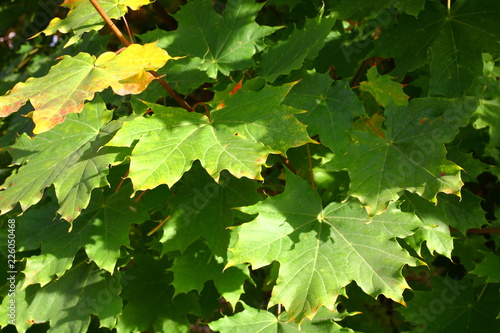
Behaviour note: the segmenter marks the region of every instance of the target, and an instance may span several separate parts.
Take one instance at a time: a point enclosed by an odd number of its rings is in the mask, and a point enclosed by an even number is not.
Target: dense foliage
[[[9,0],[0,4],[0,95],[0,185],[1,261],[9,265],[2,273],[0,324],[3,332],[332,332],[500,332],[500,167],[500,24],[499,0],[271,0],[263,1],[245,0],[100,0],[100,10],[89,0]]]

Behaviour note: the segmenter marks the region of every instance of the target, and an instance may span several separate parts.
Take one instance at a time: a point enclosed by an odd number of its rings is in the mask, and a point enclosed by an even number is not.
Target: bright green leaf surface
[[[259,171],[270,153],[285,153],[288,148],[302,145],[310,140],[306,133],[305,127],[292,116],[298,111],[280,104],[292,85],[286,85],[279,87],[268,86],[257,92],[242,90],[233,95],[227,95],[220,104],[220,108],[211,112],[210,117],[197,113],[189,113],[179,108],[168,108],[154,104],[148,104],[156,114],[150,118],[140,118],[124,123],[123,127],[108,145],[128,146],[136,139],[140,139],[131,156],[131,164],[129,176],[133,180],[135,190],[151,189],[161,184],[171,186],[179,180],[195,160],[199,160],[208,173],[215,179],[219,179],[220,172],[225,169],[238,178],[245,177],[253,179],[262,179]]]
[[[395,237],[407,237],[421,224],[413,215],[401,212],[392,206],[383,214],[371,220],[364,209],[354,199],[343,204],[332,203],[322,210],[320,197],[311,189],[307,183],[291,173],[287,173],[287,186],[285,192],[275,197],[271,197],[253,206],[242,208],[245,213],[260,215],[253,221],[232,229],[239,235],[229,265],[250,262],[254,270],[277,260],[280,264],[278,281],[269,304],[283,303],[291,319],[301,321],[306,317],[312,317],[321,305],[333,311],[336,298],[341,289],[354,279],[366,293],[375,296],[382,294],[397,301],[402,301],[402,291],[408,287],[401,275],[402,266],[406,264],[415,265],[416,261],[396,243]]]
[[[346,147],[350,138],[350,131],[352,127],[352,121],[354,117],[365,114],[362,103],[350,89],[347,80],[333,82],[330,77],[326,74],[321,75],[311,71],[304,74],[300,82],[295,85],[285,99],[283,103],[301,110],[307,110],[307,113],[299,114],[296,116],[300,121],[308,126],[307,130],[310,136],[319,134],[322,144],[330,148],[333,152],[337,152]]]
[[[476,103],[474,98],[450,99],[438,99],[429,98],[414,100],[406,107],[396,107],[391,104],[385,111],[385,130],[381,125],[382,119],[376,116],[358,125],[359,130],[352,131],[353,140],[343,154],[338,154],[329,165],[334,170],[348,169],[351,180],[350,194],[360,199],[371,215],[378,214],[384,210],[388,202],[397,200],[402,189],[414,192],[429,200],[435,201],[437,193],[441,192],[459,195],[462,184],[460,177],[460,167],[446,159],[446,151],[443,143],[451,141],[457,133],[460,126],[464,126],[471,113],[475,110]]]
[[[81,114],[74,114],[68,115],[67,120],[50,131],[39,135],[32,139],[25,134],[20,137],[10,151],[15,164],[22,164],[18,172],[9,177],[1,187],[0,196],[0,208],[1,214],[10,211],[19,202],[23,211],[35,204],[41,199],[43,190],[53,184],[60,206],[57,212],[65,219],[70,222],[79,215],[81,210],[87,207],[92,189],[107,185],[106,176],[109,164],[113,164],[123,149],[109,148],[101,148],[119,128],[119,123],[113,122],[106,124],[112,118],[112,113],[106,110],[104,104],[99,98],[94,102],[88,103]]]

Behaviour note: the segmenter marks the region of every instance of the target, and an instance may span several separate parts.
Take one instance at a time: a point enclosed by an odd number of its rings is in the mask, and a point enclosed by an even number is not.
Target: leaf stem
[[[132,35],[131,31],[126,18],[125,15],[122,17],[126,27],[130,41],[133,43],[134,43],[134,39]]]
[[[112,21],[111,19],[100,5],[97,0],[89,0],[97,11],[108,25],[120,41],[126,46],[130,46],[132,44],[125,37]],[[156,71],[151,70],[147,71],[154,76],[160,84],[179,104],[183,108],[190,113],[192,109],[187,102],[180,97]]]
[[[167,220],[172,216],[170,215],[169,215],[163,220],[154,228],[148,233],[147,232],[147,236],[150,236],[165,224]]]
[[[115,191],[115,193],[117,193],[123,184],[129,173],[129,172],[128,170],[122,178],[121,176],[121,180],[117,187]]]
[[[382,133],[376,128],[375,127],[369,120],[364,121],[381,137],[385,140],[387,140],[386,136]]]
[[[100,5],[97,0],[89,0],[97,11],[105,21],[117,37],[125,46],[129,46],[131,44],[125,37],[112,21],[111,19]]]

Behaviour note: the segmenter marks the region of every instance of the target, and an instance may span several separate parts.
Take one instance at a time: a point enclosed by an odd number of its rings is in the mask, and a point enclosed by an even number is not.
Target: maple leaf
[[[338,152],[346,146],[350,139],[350,131],[352,127],[352,121],[354,117],[364,115],[365,111],[362,103],[349,88],[349,83],[347,80],[339,81],[333,81],[328,74],[321,74],[311,71],[306,71],[301,80],[295,85],[287,96],[283,103],[307,112],[296,115],[297,119],[308,126],[307,130],[310,136],[319,134],[322,144],[328,147],[334,152]]]
[[[257,45],[261,39],[279,29],[281,27],[268,27],[258,25],[255,21],[255,17],[264,4],[241,0],[229,0],[221,16],[215,11],[210,0],[191,1],[184,5],[174,16],[180,25],[176,31],[165,33],[160,42],[164,44],[172,55],[197,57],[203,59],[203,63],[199,66],[212,78],[216,78],[218,71],[228,76],[230,71],[247,69],[255,64],[252,57],[258,50]],[[192,40],[198,41],[194,44]]]
[[[33,139],[24,133],[11,148],[10,152],[14,159],[13,164],[22,165],[17,172],[11,175],[0,188],[0,212],[3,214],[13,209],[19,202],[23,211],[40,201],[44,189],[53,184],[60,206],[57,212],[65,219],[70,222],[79,215],[81,210],[87,207],[92,189],[109,184],[106,179],[109,165],[114,163],[126,150],[109,147],[101,148],[119,128],[120,124],[116,122],[107,123],[112,119],[112,112],[106,110],[105,105],[100,98],[86,105],[82,113],[68,115],[67,120],[50,131],[38,135]]]
[[[278,42],[277,44],[267,49],[262,56],[259,66],[261,75],[269,81],[273,83],[280,74],[289,74],[292,70],[301,68],[306,58],[315,58],[324,45],[325,40],[336,20],[336,17],[332,15],[322,19],[322,10],[317,18],[311,19],[307,19],[303,29],[295,29],[291,34],[287,40]]]
[[[34,130],[35,134],[49,130],[57,124],[63,122],[66,115],[70,113],[80,113],[86,100],[91,100],[96,92],[100,92],[110,86],[117,95],[137,94],[145,90],[150,82],[155,79],[153,75],[147,72],[164,66],[171,57],[162,49],[156,47],[155,42],[143,45],[132,44],[118,54],[111,52],[104,53],[97,58],[86,53],[79,53],[76,57],[63,56],[61,61],[56,65],[52,67],[46,76],[39,78],[30,78],[24,83],[18,83],[6,96],[0,96],[0,117],[5,117],[19,109],[29,99],[35,110],[31,115],[36,125]]]
[[[74,34],[69,40],[64,47],[70,46],[78,41],[84,33],[94,30],[98,31],[105,25],[105,21],[97,11],[90,1],[86,0],[66,0],[60,5],[70,9],[67,15],[64,19],[54,18],[44,30],[33,37],[45,32],[46,35],[53,35],[58,31],[62,33],[67,33],[72,30]],[[99,3],[108,16],[112,19],[118,19],[125,15],[128,11],[128,7],[135,10],[152,2],[151,0],[100,0]]]
[[[84,248],[90,260],[94,261],[98,267],[113,274],[122,246],[130,246],[129,233],[131,223],[140,224],[149,218],[148,214],[137,204],[131,201],[129,191],[122,191],[105,198],[101,192],[95,190],[90,205],[73,223],[73,229],[69,233],[67,223],[54,218],[58,206],[52,205],[46,206],[42,209],[28,211],[20,219],[21,223],[18,232],[20,243],[24,251],[40,249],[40,254],[27,259],[26,266],[23,272],[25,276],[26,285],[39,283],[43,286],[50,282],[54,276],[62,276],[66,270],[70,269],[78,249]]]
[[[240,297],[244,292],[244,282],[251,279],[248,267],[245,265],[234,266],[224,270],[224,263],[218,261],[203,242],[199,241],[190,246],[186,252],[178,258],[174,259],[172,266],[169,270],[173,272],[174,276],[172,283],[175,289],[175,295],[182,293],[187,293],[192,290],[196,290],[200,295],[206,282],[212,280],[222,297],[234,306],[236,305]],[[203,270],[199,271],[202,266]]]
[[[121,295],[126,302],[118,319],[116,327],[117,332],[141,332],[153,327],[156,332],[189,332],[190,323],[186,317],[187,312],[199,312],[200,305],[198,300],[192,297],[192,293],[188,295],[183,294],[177,295],[174,299],[174,289],[172,285],[172,273],[166,269],[170,266],[168,257],[164,256],[159,261],[150,255],[136,254],[134,258],[134,267],[122,273],[122,284],[124,285]]]
[[[227,227],[234,225],[235,214],[238,212],[232,208],[251,205],[262,199],[257,192],[258,184],[246,178],[238,179],[233,177],[226,171],[222,172],[218,183],[205,171],[199,163],[195,163],[192,167],[172,189],[173,197],[169,199],[169,205],[173,212],[171,217],[163,228],[163,235],[160,241],[163,245],[162,253],[177,251],[184,252],[188,246],[201,237],[204,238],[214,256],[227,258],[227,249],[230,238],[230,233]]]
[[[412,193],[405,193],[402,197],[406,201],[400,206],[403,210],[415,213],[425,224],[413,235],[404,240],[413,247],[420,255],[423,242],[425,241],[427,247],[431,253],[436,252],[446,256],[451,259],[451,252],[453,249],[453,238],[450,234],[450,226],[465,234],[468,228],[480,228],[483,224],[487,224],[485,217],[485,213],[480,207],[481,199],[468,191],[462,191],[462,197],[447,195],[442,193],[438,194],[438,203],[436,205]]]
[[[299,146],[312,141],[306,133],[305,126],[292,117],[298,110],[279,104],[293,85],[289,84],[279,87],[267,86],[257,92],[240,89],[237,94],[224,96],[224,107],[211,111],[210,117],[197,113],[188,113],[178,108],[170,108],[155,104],[146,103],[155,112],[151,118],[138,118],[124,123],[123,127],[107,145],[112,146],[130,146],[135,140],[139,139],[132,152],[129,176],[133,182],[135,190],[151,189],[161,184],[171,186],[178,181],[185,172],[190,169],[193,161],[200,160],[201,164],[214,179],[218,180],[220,172],[225,169],[238,178],[245,177],[253,179],[261,179],[260,170],[270,153],[285,153],[288,148]]]
[[[441,277],[435,276],[430,278],[433,288],[429,291],[413,291],[415,297],[409,302],[407,307],[402,307],[398,309],[408,322],[415,326],[412,332],[436,333],[441,332],[493,332],[498,331],[499,325],[495,318],[500,310],[498,306],[498,286],[492,285],[487,285],[481,294],[481,289],[477,290],[469,279],[453,280],[448,277]],[[479,292],[482,297],[477,297]]]
[[[253,221],[231,229],[238,234],[238,239],[232,250],[233,255],[226,267],[247,262],[255,269],[268,265],[274,261],[278,261],[280,265],[277,283],[273,290],[269,306],[279,303],[283,303],[291,320],[302,321],[305,317],[312,318],[321,305],[333,311],[336,299],[341,290],[353,280],[367,293],[373,296],[382,294],[399,302],[403,302],[402,292],[408,287],[400,272],[404,264],[415,265],[416,261],[398,245],[394,238],[410,236],[421,223],[414,215],[402,212],[393,206],[383,214],[371,220],[359,203],[354,200],[350,200],[344,203],[332,203],[323,209],[319,195],[303,180],[287,171],[286,180],[286,189],[282,194],[269,198],[252,206],[240,208],[243,212],[250,214],[260,214]]]
[[[360,199],[370,215],[378,214],[384,210],[388,202],[397,200],[403,189],[418,194],[427,200],[436,201],[436,194],[440,192],[459,195],[462,184],[460,176],[461,167],[446,159],[445,143],[451,141],[458,132],[459,127],[466,125],[468,119],[477,106],[476,98],[468,97],[457,99],[423,98],[411,101],[408,107],[397,107],[390,103],[385,112],[386,119],[376,115],[368,120],[361,120],[351,134],[353,139],[344,152],[336,155],[328,167],[335,170],[347,169],[351,180],[349,194]],[[382,128],[383,121],[386,129]],[[360,169],[360,164],[365,166]]]
[[[397,67],[390,73],[403,80],[405,73],[423,66],[429,56],[430,63],[430,93],[453,97],[462,96],[470,86],[474,78],[482,74],[482,50],[486,50],[494,54],[500,54],[500,26],[497,19],[500,14],[500,2],[496,0],[457,1],[448,11],[440,2],[427,1],[425,10],[421,12],[417,18],[403,14],[400,19],[400,23],[394,27],[383,32],[377,42],[372,56],[393,57]]]
[[[394,105],[403,106],[408,104],[408,96],[403,91],[403,86],[399,83],[392,81],[392,77],[388,75],[380,75],[374,65],[367,71],[367,77],[368,81],[364,81],[360,83],[360,89],[370,92],[374,97],[378,103],[386,108],[390,100]]]
[[[63,276],[42,288],[36,285],[23,289],[24,278],[18,276],[18,283],[16,287],[16,328],[21,331],[27,331],[35,324],[50,322],[51,328],[47,331],[53,333],[86,332],[91,322],[91,315],[98,315],[101,325],[108,327],[113,327],[123,307],[121,299],[118,295],[121,289],[120,281],[116,273],[113,277],[107,272],[100,271],[94,263],[78,262]],[[4,305],[0,311],[2,317],[0,324],[3,328],[8,325],[8,308]]]

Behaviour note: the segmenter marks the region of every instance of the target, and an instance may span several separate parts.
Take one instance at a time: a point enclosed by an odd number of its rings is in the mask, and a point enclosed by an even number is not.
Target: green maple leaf
[[[148,214],[129,198],[130,194],[123,191],[105,198],[96,190],[89,206],[74,222],[72,231],[68,233],[68,225],[64,221],[54,220],[55,210],[53,206],[40,210],[30,210],[20,218],[19,237],[24,250],[33,250],[41,246],[41,251],[39,255],[28,258],[24,271],[26,284],[40,283],[42,286],[50,282],[54,275],[60,276],[70,268],[76,254],[80,248],[84,248],[90,260],[94,261],[99,267],[113,274],[122,246],[130,246],[129,236],[130,224],[135,223],[140,224],[149,218]]]
[[[163,228],[163,235],[160,241],[163,245],[163,253],[174,251],[184,252],[190,244],[202,236],[214,255],[223,258],[227,258],[227,249],[230,239],[230,233],[228,227],[234,225],[235,214],[238,213],[233,208],[254,204],[261,199],[257,191],[258,184],[248,179],[238,179],[231,176],[226,172],[222,172],[218,183],[203,170],[199,163],[195,163],[190,171],[185,174],[172,190],[174,196],[168,200],[169,205],[173,212],[171,217]]]
[[[495,332],[500,329],[500,323],[494,319],[498,314],[499,308],[496,304],[498,303],[498,287],[493,285],[488,286],[481,292],[482,286],[474,288],[471,281],[467,279],[459,281],[441,277],[431,277],[433,288],[429,291],[413,291],[415,297],[408,302],[408,306],[399,308],[398,311],[402,313],[406,320],[416,327],[411,332],[423,332],[427,333],[442,332],[474,332],[483,333]],[[476,296],[481,293],[481,297]]]
[[[132,44],[118,54],[111,52],[105,52],[97,58],[87,53],[79,53],[76,57],[63,56],[61,61],[56,65],[52,67],[46,76],[39,78],[30,78],[24,83],[18,83],[6,96],[0,96],[0,117],[5,117],[18,110],[29,99],[35,110],[31,115],[36,125],[33,133],[37,134],[49,130],[59,123],[63,122],[67,114],[82,112],[85,100],[92,100],[96,92],[100,92],[110,86],[117,95],[137,94],[145,90],[151,81],[155,79],[153,75],[147,72],[164,66],[171,57],[163,50],[151,43],[146,45]]]
[[[233,70],[244,70],[254,66],[255,62],[252,57],[259,49],[258,45],[264,37],[276,31],[280,27],[268,27],[258,25],[255,20],[257,14],[264,4],[259,4],[251,1],[239,0],[229,0],[221,16],[215,11],[210,0],[191,1],[184,5],[174,16],[180,25],[176,31],[167,33],[159,42],[164,43],[172,55],[197,57],[203,59],[203,63],[199,67],[206,72],[210,78],[216,78],[218,70],[227,76]]]
[[[458,230],[465,235],[467,230],[471,228],[478,228],[487,223],[485,217],[485,213],[480,207],[481,199],[468,191],[462,191],[462,198],[455,196],[447,195],[439,193],[437,206],[415,194],[407,193],[403,196],[405,202],[402,206],[405,211],[410,211],[416,214],[425,224],[413,235],[405,239],[409,243],[415,244],[414,248],[420,255],[420,249],[424,240],[431,253],[436,252],[444,255],[451,259],[451,252],[453,249],[453,239],[450,234],[450,226]]]
[[[341,81],[333,81],[328,74],[319,74],[308,70],[303,76],[299,83],[295,85],[285,99],[283,103],[291,106],[297,109],[305,110],[308,112],[296,115],[297,119],[308,126],[307,130],[310,136],[319,134],[321,142],[335,152],[342,150],[347,145],[350,138],[350,133],[353,118],[365,114],[362,102],[356,96],[349,88],[349,84],[347,80]]]
[[[392,77],[388,75],[380,75],[377,70],[376,66],[372,66],[367,73],[367,77],[368,81],[364,81],[360,83],[360,89],[371,93],[379,104],[386,108],[390,101],[395,105],[402,106],[408,105],[408,96],[403,91],[403,86],[399,83],[392,81]]]
[[[65,48],[77,42],[85,32],[88,32],[93,30],[98,31],[105,25],[105,21],[97,11],[90,1],[86,0],[66,0],[60,5],[70,9],[65,19],[55,18],[50,22],[46,29],[39,33],[44,33],[49,36],[58,32],[67,33],[72,30],[74,34],[65,45]],[[151,0],[98,0],[101,7],[111,19],[118,19],[125,15],[128,11],[128,7],[133,10],[137,10],[142,6],[146,5],[152,2]]]
[[[272,82],[281,74],[289,74],[292,70],[301,68],[305,58],[315,58],[324,45],[325,41],[337,18],[333,16],[322,18],[322,10],[317,18],[311,19],[307,19],[303,29],[295,29],[291,34],[287,40],[279,42],[265,51],[259,64],[261,76]]]
[[[119,128],[120,124],[116,122],[107,123],[111,120],[112,112],[106,110],[105,106],[101,99],[97,98],[94,102],[88,103],[80,114],[69,114],[65,122],[57,126],[50,131],[38,135],[33,139],[24,133],[10,149],[14,164],[21,165],[18,171],[9,177],[0,188],[0,212],[4,214],[12,209],[19,202],[23,211],[35,204],[42,198],[43,190],[53,184],[60,206],[57,212],[65,219],[70,222],[79,215],[81,210],[87,207],[92,189],[103,186],[108,185],[106,178],[109,165],[124,157],[119,155],[127,150],[108,147],[101,148]]]
[[[440,192],[459,195],[462,184],[460,177],[460,167],[446,159],[446,151],[444,143],[451,141],[458,132],[459,127],[465,126],[469,117],[476,108],[476,100],[472,98],[451,99],[424,98],[411,101],[408,107],[397,107],[390,104],[385,111],[385,130],[382,126],[383,118],[376,115],[368,120],[362,120],[351,133],[353,139],[342,154],[337,154],[327,166],[335,170],[348,169],[351,180],[349,194],[360,199],[372,216],[384,210],[388,202],[397,200],[403,189],[414,192],[431,201],[436,201],[436,194]]]
[[[173,272],[174,278],[172,285],[174,286],[176,295],[180,293],[187,293],[193,289],[201,293],[206,282],[212,280],[222,297],[234,306],[235,306],[244,290],[244,282],[248,280],[252,282],[247,266],[243,265],[235,266],[224,270],[224,264],[215,258],[209,248],[202,242],[196,242],[189,247],[180,257],[175,258],[171,268],[168,269]]]
[[[113,277],[107,272],[100,271],[95,264],[81,262],[73,267],[60,278],[41,288],[36,285],[30,286],[24,290],[21,288],[24,280],[20,279],[16,288],[16,326],[18,330],[26,331],[33,324],[49,322],[50,326],[49,333],[65,333],[69,332],[80,333],[87,332],[91,319],[91,315],[99,316],[100,326],[113,328],[116,322],[116,318],[122,310],[122,300],[118,295],[121,290],[121,286],[116,273]],[[7,324],[4,320],[7,316],[7,307],[3,303],[1,312],[1,319],[0,323],[4,328]],[[7,301],[11,298],[5,297],[3,301]]]
[[[118,319],[117,332],[145,331],[152,327],[158,332],[171,332],[188,333],[190,324],[185,315],[189,312],[196,311],[200,306],[197,299],[191,294],[187,295],[183,294],[177,295],[174,299],[174,289],[172,285],[172,273],[167,271],[168,265],[168,259],[165,255],[162,260],[156,260],[149,256],[139,255],[134,255],[134,267],[122,273],[122,281],[123,289],[121,296],[126,302]]]
[[[133,180],[135,190],[151,189],[161,184],[171,186],[177,182],[186,171],[190,169],[193,162],[197,159],[213,178],[218,180],[221,171],[225,169],[238,178],[245,177],[253,179],[261,179],[260,170],[270,153],[285,153],[288,148],[299,146],[312,141],[306,134],[305,126],[297,121],[293,115],[297,110],[280,104],[293,85],[285,85],[278,87],[267,86],[257,92],[242,90],[235,94],[224,97],[216,110],[211,111],[210,117],[197,113],[189,113],[177,108],[169,108],[154,104],[147,104],[155,113],[151,118],[138,118],[124,123],[122,128],[108,145],[115,146],[130,146],[134,140],[140,139],[132,153],[129,177]]]
[[[244,213],[260,215],[253,221],[231,229],[237,233],[238,239],[232,250],[233,255],[227,266],[249,262],[254,270],[277,260],[280,264],[279,273],[276,285],[273,290],[269,306],[280,303],[284,305],[291,320],[301,322],[305,317],[312,318],[320,306],[324,306],[331,311],[335,311],[335,300],[344,287],[354,280],[367,293],[373,296],[382,294],[399,302],[403,302],[402,293],[408,286],[400,272],[405,264],[414,265],[418,263],[394,241],[396,237],[404,238],[410,235],[421,223],[413,214],[403,213],[392,206],[383,214],[371,220],[358,201],[353,200],[343,203],[332,203],[323,209],[319,195],[303,180],[287,171],[287,182],[285,191],[281,194],[267,199],[252,206],[241,208]]]
[[[500,266],[500,257],[492,252],[487,252],[485,257],[480,263],[476,264],[476,266],[470,273],[474,274],[478,276],[487,276],[487,283],[500,283],[500,273],[498,269]]]
[[[500,26],[497,19],[500,14],[500,2],[496,0],[471,0],[456,2],[449,12],[440,2],[432,1],[427,1],[425,10],[420,13],[418,18],[402,15],[399,24],[394,27],[383,32],[377,42],[372,55],[395,58],[396,68],[390,73],[402,79],[406,73],[423,66],[429,56],[430,64],[430,93],[443,95],[449,97],[455,97],[463,95],[470,86],[475,77],[481,75],[483,66],[481,51],[486,50],[494,54],[500,54]]]

